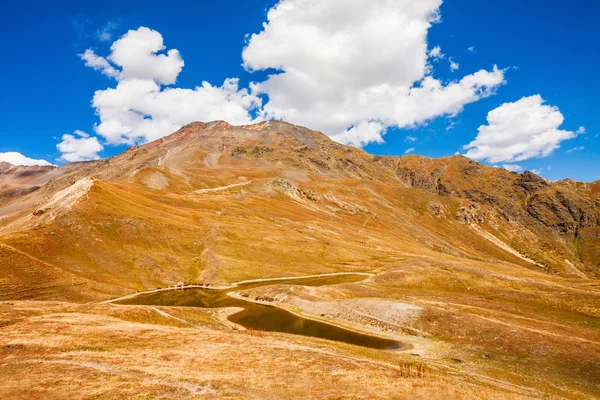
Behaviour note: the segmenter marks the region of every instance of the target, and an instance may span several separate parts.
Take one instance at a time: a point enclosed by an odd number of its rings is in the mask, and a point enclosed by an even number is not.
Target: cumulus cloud
[[[579,133],[559,129],[565,119],[557,107],[547,105],[540,95],[525,97],[514,103],[506,103],[488,113],[487,120],[489,124],[480,126],[478,135],[473,141],[464,147],[467,151],[466,156],[478,160],[486,160],[491,163],[504,162],[508,163],[540,157],[546,157],[559,147],[561,142],[576,137]]]
[[[164,54],[158,54],[165,49],[162,35],[157,31],[141,26],[138,30],[131,30],[111,45],[111,54],[106,58],[96,55],[92,49],[87,49],[80,57],[86,61],[86,65],[94,68],[109,76],[122,79],[129,78],[151,80],[167,85],[174,84],[184,65],[183,61],[178,50],[174,49],[169,50]]]
[[[445,85],[432,76],[429,58],[442,55],[440,48],[428,51],[427,34],[431,25],[439,21],[439,8],[442,0],[327,0],[282,0],[269,11],[262,32],[251,36],[243,53],[244,66],[248,71],[276,69],[278,73],[271,74],[267,80],[252,84],[253,93],[268,96],[268,102],[261,108],[260,117],[266,119],[282,119],[321,130],[340,142],[357,146],[373,142],[381,143],[388,127],[406,128],[418,125],[440,116],[455,116],[468,104],[494,93],[496,88],[504,83],[504,71],[495,67],[490,71],[482,70]]]
[[[41,159],[34,159],[27,157],[20,153],[16,152],[2,152],[0,155],[0,162],[7,162],[13,165],[22,166],[48,166],[52,164],[45,160]]]
[[[207,121],[223,119],[233,124],[246,124],[253,121],[247,111],[260,105],[260,99],[252,95],[245,89],[239,89],[238,79],[228,79],[220,86],[213,86],[207,82],[194,89],[170,88],[164,89],[154,81],[137,79],[126,79],[118,83],[116,88],[95,92],[92,104],[96,109],[101,121],[96,127],[96,132],[105,138],[109,144],[129,144],[154,140],[171,133],[188,123],[196,120]]]
[[[62,154],[58,160],[70,162],[96,160],[101,157],[97,154],[104,149],[96,137],[91,137],[85,132],[76,129],[75,135],[66,134],[62,136],[62,140],[56,147]]]
[[[281,119],[320,130],[339,142],[359,147],[372,143],[384,143],[383,137],[390,127],[404,128],[415,127],[440,116],[455,117],[468,104],[494,94],[497,88],[504,83],[504,71],[495,66],[489,70],[481,70],[447,83],[433,77],[431,62],[446,57],[439,46],[430,49],[427,39],[429,27],[440,21],[439,10],[442,0],[282,0],[270,9],[262,31],[249,37],[242,54],[244,65],[248,71],[275,70],[265,81],[251,83],[249,88],[240,88],[238,78],[227,78],[221,86],[205,82],[194,88],[173,87],[185,63],[178,50],[166,48],[161,33],[145,27],[131,30],[113,43],[109,54],[101,55],[90,49],[79,55],[86,65],[117,81],[115,86],[95,93],[92,103],[100,120],[93,130],[109,145],[141,143],[162,137],[193,121],[223,119],[237,125],[269,119]]]
[[[170,49],[164,54],[157,54],[165,49],[162,35],[156,31],[145,27],[141,27],[137,30],[131,30],[118,40],[113,43],[109,60],[121,68],[121,79],[127,79],[128,78],[153,80],[159,83],[167,85],[174,84],[185,63],[180,55],[179,51],[175,49]]]
[[[164,86],[174,84],[185,63],[178,50],[172,49],[163,54],[165,48],[161,33],[141,26],[138,30],[131,30],[112,44],[110,56],[102,57],[89,48],[81,57],[87,65],[118,81],[116,88],[96,91],[92,103],[101,122],[95,127],[96,133],[104,138],[110,145],[131,144],[153,140],[172,133],[187,123],[198,120],[206,121],[223,119],[235,124],[246,124],[254,121],[248,111],[261,106],[261,100],[246,89],[239,89],[238,78],[229,78],[220,86],[214,86],[207,82],[193,89],[166,87]]]

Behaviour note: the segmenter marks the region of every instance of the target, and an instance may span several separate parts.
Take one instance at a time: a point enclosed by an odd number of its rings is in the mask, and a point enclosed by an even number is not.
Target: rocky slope
[[[15,166],[6,162],[0,162],[0,204],[4,203],[13,198],[20,197],[24,195],[37,190],[51,179],[52,174],[57,168],[49,166]]]
[[[600,199],[597,191],[598,183],[583,183],[570,181],[550,182],[528,171],[521,174],[500,169],[487,167],[463,157],[454,157],[432,160],[417,156],[410,156],[399,159],[396,175],[408,186],[444,196],[472,201],[471,210],[477,211],[460,219],[466,223],[477,222],[509,242],[517,249],[548,265],[551,270],[558,271],[561,258],[580,265],[579,269],[596,277],[600,258]],[[536,244],[531,241],[523,242],[523,235],[531,237],[533,233]],[[485,225],[486,218],[491,219]]]

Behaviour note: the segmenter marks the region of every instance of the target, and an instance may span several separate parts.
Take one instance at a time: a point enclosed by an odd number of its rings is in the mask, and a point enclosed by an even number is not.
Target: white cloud
[[[580,147],[575,147],[571,149],[566,151],[566,153],[570,153],[574,152],[581,151],[585,150],[585,147],[583,146],[578,146]]]
[[[523,171],[524,168],[522,166],[515,164],[503,164],[502,167],[507,170],[509,171],[516,172]]]
[[[578,136],[576,132],[557,129],[562,125],[564,118],[557,107],[546,105],[540,95],[535,95],[530,97],[525,97],[514,103],[507,103],[489,112],[487,117],[488,125],[480,126],[476,139],[466,146],[467,151],[466,156],[479,160],[486,160],[491,163],[504,162],[515,162],[537,157],[546,157],[559,147],[561,142]]]
[[[530,172],[534,173],[532,174],[540,175],[542,171],[542,169],[532,169]]]
[[[383,136],[390,127],[406,128],[420,125],[440,116],[454,117],[468,104],[494,94],[496,89],[504,83],[504,71],[494,66],[492,70],[482,70],[445,84],[433,77],[430,60],[444,56],[439,46],[429,50],[427,36],[430,26],[440,21],[439,10],[442,0],[328,0],[282,0],[270,10],[262,32],[251,36],[243,53],[244,66],[249,71],[275,68],[280,72],[270,75],[265,81],[252,83],[248,89],[240,88],[238,78],[228,78],[220,87],[204,82],[196,88],[164,87],[175,83],[185,63],[177,49],[166,49],[160,33],[145,27],[130,31],[112,44],[110,54],[103,56],[90,49],[80,55],[87,65],[116,80],[116,87],[97,91],[92,102],[100,121],[93,130],[110,145],[139,143],[160,138],[193,121],[223,119],[237,125],[268,119],[282,119],[321,130],[339,142],[361,147],[369,143],[383,143]],[[263,106],[262,94],[268,101]]]
[[[585,127],[581,126],[580,126],[576,132],[578,135],[581,134],[586,134],[586,130]]]
[[[168,50],[166,54],[156,54],[165,49],[161,34],[144,26],[135,31],[130,31],[111,45],[111,54],[106,58],[96,55],[92,50],[88,50],[81,56],[88,66],[117,79],[117,87],[96,91],[92,103],[101,122],[95,127],[96,133],[106,139],[107,144],[131,144],[153,140],[172,133],[187,123],[199,120],[209,121],[223,119],[233,124],[245,124],[254,122],[248,111],[261,106],[261,100],[246,89],[239,89],[237,78],[226,79],[222,86],[214,86],[206,82],[194,89],[174,88],[164,88],[163,85],[174,84],[184,64],[177,50]]]
[[[82,161],[96,160],[101,157],[97,154],[104,149],[96,137],[91,137],[86,133],[77,129],[74,134],[80,137],[79,138],[73,135],[68,134],[62,135],[62,141],[56,147],[62,154],[58,160],[71,162]]]
[[[227,79],[222,86],[213,86],[206,82],[194,89],[170,88],[163,89],[156,83],[150,80],[128,79],[119,82],[116,88],[95,92],[92,104],[96,109],[101,121],[95,128],[97,133],[105,138],[109,144],[129,144],[153,140],[174,132],[182,126],[195,120],[208,121],[223,119],[235,125],[251,123],[252,119],[247,110],[260,106],[260,99],[248,93],[246,89],[239,89],[237,79]]]
[[[417,139],[417,138],[411,135],[409,135],[405,137],[405,141],[411,142],[415,142]]]
[[[114,67],[103,57],[96,55],[91,49],[87,49],[84,53],[79,55],[81,59],[85,61],[85,65],[94,69],[100,71],[104,74],[110,77],[116,78],[119,76],[120,72]]]
[[[184,65],[183,61],[178,50],[174,49],[170,49],[164,54],[157,54],[165,49],[162,35],[157,31],[144,27],[138,29],[129,31],[111,46],[111,53],[108,59],[113,63],[121,68],[121,79],[144,79],[153,80],[158,83],[167,85],[174,84]]]
[[[413,153],[416,149],[414,147],[407,149],[404,153],[404,154],[408,154]]]
[[[467,48],[468,51],[472,53],[475,53],[476,49],[476,46],[471,46]]]
[[[449,59],[450,64],[450,68],[453,72],[458,70],[460,67],[459,63],[451,59]]]
[[[94,51],[88,48],[80,57],[86,61],[86,65],[94,68],[109,76],[121,79],[132,79],[151,80],[161,84],[169,85],[174,84],[184,65],[183,61],[178,50],[174,49],[169,50],[164,54],[158,54],[165,49],[162,36],[159,32],[142,26],[137,30],[130,30],[111,45],[111,54],[106,58],[96,55]]]
[[[41,159],[34,159],[27,157],[20,153],[16,152],[4,152],[0,154],[0,162],[7,162],[13,165],[22,166],[48,166],[52,164],[45,160]]]
[[[249,71],[276,68],[280,73],[270,75],[266,81],[251,85],[255,94],[265,94],[270,98],[261,110],[260,116],[265,119],[282,119],[323,131],[342,143],[357,145],[383,141],[382,136],[389,127],[405,128],[418,125],[440,116],[453,116],[461,112],[464,106],[494,93],[495,89],[504,83],[504,71],[495,67],[492,71],[482,70],[446,85],[431,76],[427,38],[428,31],[432,24],[438,22],[441,0],[327,0],[282,0],[269,11],[263,31],[251,36],[243,54],[244,65]],[[376,130],[374,123],[382,127],[381,131]]]
[[[438,61],[444,58],[446,56],[445,55],[442,51],[440,46],[435,46],[429,53],[429,57],[433,58],[435,60],[433,61]]]
[[[362,121],[357,125],[349,129],[340,135],[332,136],[332,139],[340,142],[343,141],[351,146],[362,147],[369,143],[375,142],[376,143],[383,143],[382,133],[384,128],[380,123],[374,122]]]

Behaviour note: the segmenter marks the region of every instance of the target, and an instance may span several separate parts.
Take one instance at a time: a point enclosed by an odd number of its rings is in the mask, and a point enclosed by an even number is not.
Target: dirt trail
[[[511,247],[494,236],[490,233],[484,230],[475,224],[471,224],[470,226],[477,234],[491,242],[502,249],[515,256],[523,260],[533,264],[540,267],[544,267],[534,260],[523,255],[516,250]]]
[[[298,280],[314,278],[357,275],[368,277],[372,277],[374,274],[357,272],[356,273],[346,272],[341,272],[339,273],[334,273],[289,277],[267,278],[240,281],[227,286],[221,286],[195,285],[176,286],[145,291],[138,292],[117,298],[102,301],[97,304],[108,304],[124,300],[128,300],[144,294],[150,294],[176,290],[191,289],[200,289],[221,290],[234,289],[240,285],[252,283],[263,283],[292,280]]]
[[[217,192],[226,190],[234,188],[246,186],[252,183],[253,183],[253,181],[249,181],[247,182],[239,183],[215,188],[207,189],[196,190],[194,193],[196,194],[200,194]]]
[[[50,268],[61,272],[64,276],[63,282],[70,278],[71,283],[57,283],[53,285],[30,288],[11,293],[3,293],[4,296],[25,291],[48,288],[72,286],[83,285],[83,279],[74,274],[69,271],[47,262],[7,244],[0,242],[0,246],[11,251],[19,254],[37,262]]]
[[[44,261],[36,257],[29,254],[9,245],[0,242],[0,246],[15,252],[29,258],[42,264],[52,268],[56,268],[61,269],[56,266],[47,262]]]
[[[155,307],[152,307],[152,309],[160,315],[167,318],[172,319],[186,325],[192,325],[187,321],[185,320],[174,316],[170,314]]]

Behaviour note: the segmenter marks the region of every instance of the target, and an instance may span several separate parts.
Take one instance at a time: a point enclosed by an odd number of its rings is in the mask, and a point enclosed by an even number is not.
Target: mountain
[[[600,370],[594,368],[600,356],[600,182],[548,181],[528,171],[522,174],[486,166],[461,156],[432,159],[420,156],[380,157],[334,142],[322,133],[276,120],[240,127],[219,121],[207,123],[195,122],[162,139],[132,148],[110,159],[52,167],[16,167],[3,163],[0,167],[0,300],[42,305],[94,303],[140,291],[171,286],[178,283],[224,285],[244,280],[348,272],[372,273],[373,277],[363,282],[332,287],[291,289],[285,286],[253,289],[249,296],[276,298],[281,307],[367,332],[383,332],[413,346],[413,356],[434,370],[455,370],[467,380],[486,376],[485,384],[501,389],[503,398],[545,394],[570,397],[600,395]],[[395,301],[422,309],[417,317],[390,316]],[[472,388],[454,395],[459,398],[480,397],[498,398]],[[534,383],[525,384],[524,376],[535,376]],[[221,326],[215,333],[227,337]]]
[[[0,200],[4,203],[13,198],[23,196],[23,195],[37,190],[51,179],[52,172],[56,171],[56,167],[40,166],[15,166],[6,162],[0,162]]]

